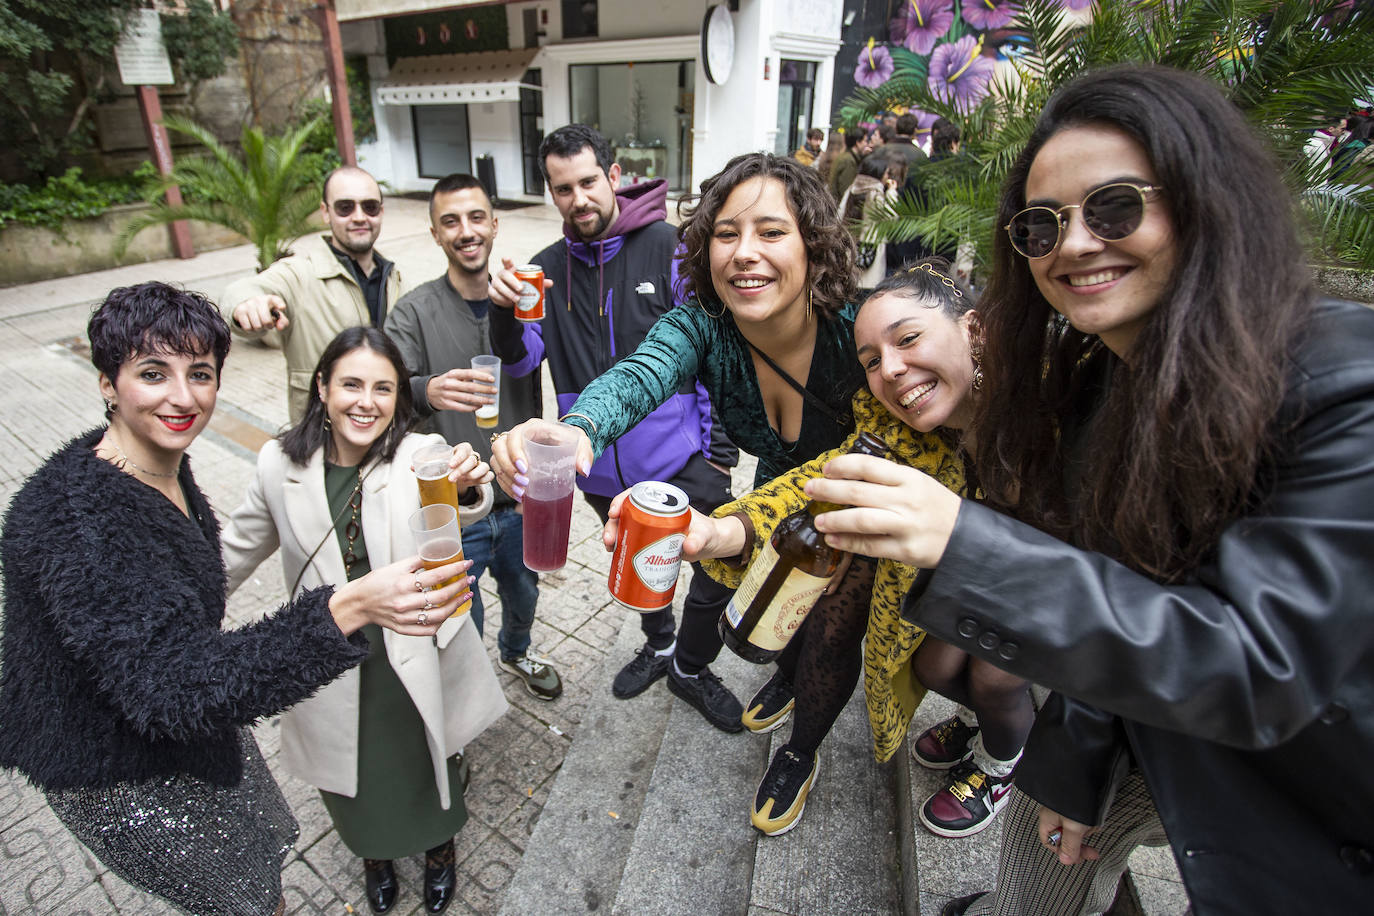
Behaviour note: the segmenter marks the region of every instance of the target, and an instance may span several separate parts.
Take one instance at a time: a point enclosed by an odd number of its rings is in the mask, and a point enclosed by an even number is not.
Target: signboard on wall
[[[505,6],[486,6],[394,17],[383,20],[388,60],[392,65],[398,58],[502,50],[510,48]]]
[[[121,80],[126,86],[149,85],[171,85],[175,82],[168,54],[163,40],[160,14],[155,10],[136,10],[130,12],[123,35],[114,50]]]

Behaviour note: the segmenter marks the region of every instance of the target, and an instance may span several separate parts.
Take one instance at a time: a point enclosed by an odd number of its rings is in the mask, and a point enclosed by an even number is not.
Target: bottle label
[[[682,546],[684,534],[675,533],[650,544],[634,555],[633,564],[636,573],[643,584],[652,592],[665,592],[676,583],[680,567]]]
[[[752,631],[744,635],[750,643],[764,650],[779,651],[786,646],[830,581],[828,577],[817,577],[794,568],[789,573]],[[770,543],[766,542],[726,608],[726,616],[732,626],[738,627],[744,613],[780,559]]]

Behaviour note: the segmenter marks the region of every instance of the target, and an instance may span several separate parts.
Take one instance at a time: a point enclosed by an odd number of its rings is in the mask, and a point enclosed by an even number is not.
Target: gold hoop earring
[[[809,286],[806,310],[806,321],[809,323],[812,319],[814,308],[813,304],[814,294],[814,288]]]
[[[700,309],[709,317],[716,320],[723,318],[728,309],[722,301],[721,303],[721,311],[717,314],[713,314],[707,308],[703,299],[698,298],[697,302]]]

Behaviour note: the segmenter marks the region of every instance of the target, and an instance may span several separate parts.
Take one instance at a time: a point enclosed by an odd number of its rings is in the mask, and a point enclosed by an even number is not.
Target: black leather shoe
[[[670,670],[667,677],[667,685],[670,691],[697,709],[715,727],[728,733],[737,733],[745,730],[741,720],[743,709],[739,701],[708,668],[702,668],[696,677],[679,677],[677,673]]]
[[[425,860],[424,889],[425,908],[428,913],[437,914],[442,913],[450,903],[455,895],[456,881],[454,846],[451,840],[426,852]]]
[[[666,674],[672,661],[672,655],[659,656],[653,648],[647,644],[636,651],[635,657],[617,673],[613,681],[612,694],[619,699],[627,699],[640,695]]]
[[[985,891],[949,900],[941,910],[941,916],[963,916],[973,903],[990,893]]]
[[[367,902],[372,912],[379,914],[387,913],[395,904],[398,894],[398,884],[391,860],[364,860],[364,867]]]

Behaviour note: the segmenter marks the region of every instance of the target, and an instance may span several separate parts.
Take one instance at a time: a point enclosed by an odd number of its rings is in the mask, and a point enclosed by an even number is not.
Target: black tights
[[[919,682],[931,690],[967,707],[977,715],[985,749],[990,756],[999,760],[1010,760],[1021,751],[1034,719],[1034,711],[1029,692],[1029,683],[963,651],[928,635],[918,649],[914,659],[914,673]]]
[[[795,695],[794,720],[789,745],[795,750],[814,754],[852,695],[862,669],[861,643],[866,631],[876,563],[872,559],[854,556],[846,574],[833,594],[823,596],[813,609],[794,639],[777,659],[778,670],[791,680]]]

